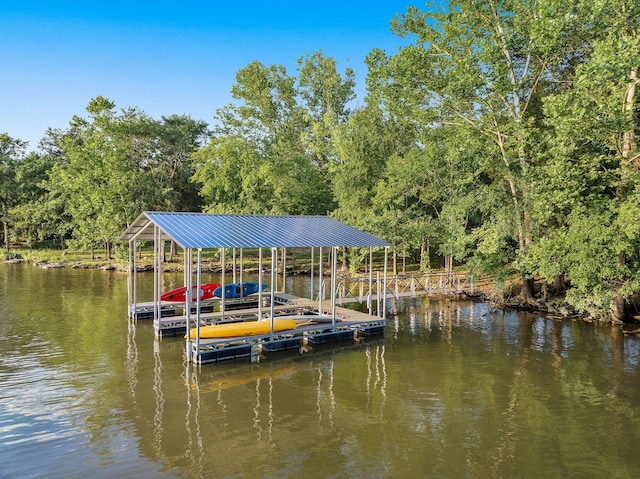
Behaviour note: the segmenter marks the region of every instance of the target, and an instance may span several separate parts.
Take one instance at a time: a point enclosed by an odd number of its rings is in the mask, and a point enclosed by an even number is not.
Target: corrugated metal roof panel
[[[329,247],[333,246],[380,247],[388,247],[390,244],[374,236],[344,224],[330,217],[318,216],[269,216],[247,215],[220,215],[196,213],[162,212],[143,212],[127,229],[119,239],[128,240],[135,238],[141,240],[153,240],[153,233],[155,224],[161,229],[163,238],[172,239],[183,248],[219,248],[223,247],[234,248],[263,247]]]

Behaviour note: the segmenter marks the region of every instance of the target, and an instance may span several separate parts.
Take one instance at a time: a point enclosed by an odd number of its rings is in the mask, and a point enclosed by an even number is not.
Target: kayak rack
[[[195,340],[187,333],[186,354],[188,361],[198,364],[253,355],[254,351],[267,352],[298,347],[302,344],[319,344],[335,341],[352,340],[357,337],[383,332],[386,319],[388,253],[392,245],[388,242],[326,216],[315,216],[232,214],[214,214],[144,211],[129,225],[119,239],[129,243],[128,316],[134,320],[152,316],[157,337],[183,334],[196,327]],[[200,290],[202,286],[202,250],[218,250],[221,264],[219,311],[217,301],[203,301],[199,294],[194,302],[188,293],[183,303],[169,304],[162,300],[163,264],[167,242],[172,242],[184,250],[184,287],[186,291]],[[340,248],[369,248],[369,276],[368,315],[338,306],[337,267]],[[286,315],[300,317],[295,328],[275,334],[272,326],[268,335],[227,338],[214,341],[202,338],[199,333],[200,326],[242,321],[270,321]],[[309,249],[311,256],[311,289],[310,300],[284,294],[286,267],[286,248]],[[233,282],[242,286],[240,292],[244,291],[242,259],[246,248],[258,254],[257,307],[244,301],[252,295],[241,297],[242,301],[235,303],[231,294],[226,298],[227,250],[233,250]],[[153,242],[153,302],[139,305],[137,281],[137,250],[140,242]],[[377,271],[377,316],[373,315],[373,248],[384,250],[383,276]],[[270,251],[270,292],[263,280],[263,249]],[[317,298],[313,298],[314,270],[314,252],[318,250]],[[240,250],[240,280],[236,283],[236,249]],[[330,286],[324,281],[323,268],[326,263],[329,269]],[[282,291],[278,287],[278,271],[282,274]],[[325,301],[325,292],[331,297]]]
[[[232,337],[221,339],[201,339],[199,343],[191,342],[190,361],[196,364],[203,364],[224,361],[243,359],[249,359],[254,362],[266,357],[273,353],[296,350],[301,354],[307,352],[311,348],[331,343],[357,342],[372,336],[383,334],[385,325],[383,319],[348,319],[339,321],[335,327],[326,322],[317,323],[312,320],[306,320],[304,315],[300,315],[300,323],[295,329],[279,332],[272,335],[266,334],[241,337]]]

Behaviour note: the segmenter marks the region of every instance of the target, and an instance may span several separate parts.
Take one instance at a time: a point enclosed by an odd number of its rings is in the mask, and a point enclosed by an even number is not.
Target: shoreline
[[[474,299],[499,309],[516,311],[542,315],[547,319],[563,321],[573,321],[578,320],[592,323],[617,325],[629,327],[637,326],[640,322],[640,317],[631,316],[632,321],[628,322],[615,321],[611,314],[609,318],[602,315],[595,316],[577,311],[560,297],[553,297],[546,300],[536,299],[527,302],[518,300],[518,295],[505,299],[498,299],[499,293],[494,289],[488,288],[488,284],[481,287],[476,286],[475,292],[465,291],[445,294],[445,298],[452,300]],[[77,261],[34,261],[18,258],[13,258],[0,261],[6,264],[27,264],[44,269],[70,268],[77,269],[99,269],[105,271],[114,271],[120,273],[128,273],[128,266],[114,261],[100,263]],[[302,265],[298,266],[287,266],[287,275],[308,275],[311,271],[307,266]],[[183,271],[182,262],[165,262],[162,272],[171,273],[179,273]],[[221,266],[203,265],[202,271],[209,274],[218,274],[222,272]],[[142,264],[135,269],[137,273],[153,272],[153,264]],[[247,273],[257,273],[259,268],[251,266],[242,269]],[[640,336],[640,328],[630,332],[624,330],[625,334],[632,334]],[[228,273],[232,271],[231,267],[227,269]],[[326,276],[330,276],[330,272],[325,272]]]

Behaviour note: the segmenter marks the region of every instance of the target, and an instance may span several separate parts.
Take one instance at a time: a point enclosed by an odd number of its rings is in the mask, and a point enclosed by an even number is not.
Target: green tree
[[[335,156],[329,164],[333,193],[338,208],[331,215],[346,223],[378,235],[397,245],[406,235],[400,220],[402,215],[395,211],[396,203],[393,197],[393,188],[389,187],[387,171],[394,158],[403,158],[415,142],[415,133],[410,123],[404,121],[404,117],[393,116],[386,111],[382,93],[386,75],[386,59],[381,51],[375,49],[367,58],[368,71],[365,106],[350,113],[348,120],[340,122],[334,129]],[[356,261],[354,266],[368,256],[368,251],[356,251],[351,252],[351,259]],[[397,248],[394,252],[394,272],[397,272]]]
[[[351,68],[346,69],[343,78],[337,70],[337,64],[333,58],[323,56],[322,50],[310,56],[298,59],[299,71],[299,87],[300,95],[304,102],[305,115],[308,119],[309,124],[304,135],[304,143],[313,154],[312,162],[325,174],[328,170],[330,162],[336,158],[335,136],[336,128],[348,120],[351,112],[347,105],[355,98],[355,74]]]
[[[47,185],[52,200],[64,199],[66,213],[70,216],[73,227],[73,241],[75,245],[94,251],[96,247],[105,246],[108,258],[111,254],[111,246],[129,222],[137,216],[144,206],[146,179],[141,173],[139,158],[132,158],[127,155],[127,141],[117,134],[122,123],[141,116],[136,110],[129,110],[118,116],[115,112],[115,104],[101,96],[89,102],[87,109],[89,119],[74,117],[70,130],[60,139],[60,147],[64,153],[66,162],[53,165]]]
[[[590,31],[584,54],[565,90],[549,97],[545,103],[548,124],[553,127],[553,137],[546,161],[538,176],[536,187],[543,193],[536,207],[547,228],[546,238],[532,251],[531,262],[548,278],[567,275],[572,283],[566,297],[579,309],[601,314],[613,313],[617,320],[626,320],[625,304],[640,288],[640,232],[637,220],[640,214],[640,158],[637,147],[637,136],[640,129],[640,112],[636,93],[640,63],[640,5],[636,2],[618,0],[611,2],[593,1],[577,12]]]
[[[49,176],[49,172],[53,166],[60,159],[55,155],[38,152],[31,152],[18,163],[15,172],[16,190],[17,200],[15,205],[10,211],[16,233],[31,247],[36,241],[52,238],[59,238],[63,247],[63,238],[68,232],[68,224],[60,208],[49,202],[48,193],[44,186]]]
[[[285,214],[325,214],[335,208],[326,166],[334,154],[334,125],[347,118],[346,105],[352,95],[352,72],[347,70],[344,81],[336,70],[335,62],[319,53],[300,61],[300,79],[290,76],[281,65],[266,66],[255,61],[238,72],[232,94],[237,103],[226,106],[216,113],[218,124],[214,130],[212,142],[194,155],[196,171],[193,180],[201,184],[207,211]]]
[[[154,185],[165,185],[163,189],[166,193],[161,198],[157,209],[173,211],[202,211],[202,201],[197,186],[190,180],[195,172],[191,159],[191,155],[202,147],[208,137],[208,126],[206,122],[199,120],[195,120],[186,115],[171,115],[161,117],[161,121],[157,122],[157,133],[154,138],[158,142],[157,152],[154,163],[150,166]]]
[[[555,88],[555,82],[570,65],[564,64],[568,52],[578,40],[572,33],[574,28],[565,3],[552,0],[537,2],[458,0],[447,4],[429,3],[423,12],[413,7],[393,21],[393,29],[398,35],[414,37],[416,41],[389,59],[389,84],[386,88],[420,125],[433,128],[457,126],[462,135],[457,142],[466,145],[467,129],[485,138],[485,149],[478,153],[478,167],[486,177],[486,182],[494,186],[492,198],[508,200],[503,206],[510,210],[510,222],[502,220],[484,224],[479,239],[491,239],[494,244],[506,244],[515,239],[517,256],[523,258],[535,240],[536,225],[531,213],[532,192],[528,177],[537,160],[535,146],[544,131],[541,110],[542,98]],[[523,275],[523,297],[528,300],[532,292],[531,272],[523,268],[524,262],[513,262],[514,256],[508,255],[502,259],[502,268],[516,266]],[[489,231],[491,225],[509,230]],[[508,197],[501,196],[500,191],[507,191]],[[491,260],[495,264],[496,257],[492,255]]]
[[[0,133],[0,211],[3,228],[2,229],[2,235],[6,249],[10,250],[10,233],[9,228],[11,221],[9,211],[18,201],[19,194],[17,190],[16,171],[20,161],[24,158],[27,143],[18,139],[13,138],[6,133]]]

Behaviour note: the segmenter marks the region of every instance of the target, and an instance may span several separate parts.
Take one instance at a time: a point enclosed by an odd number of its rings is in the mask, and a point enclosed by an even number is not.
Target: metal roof
[[[127,229],[121,236],[119,240],[154,240],[154,226],[160,227],[162,239],[172,239],[183,248],[223,248],[286,247],[339,247],[343,246],[366,247],[391,247],[390,243],[326,216],[269,216],[247,215],[226,215],[174,212],[143,212]]]

